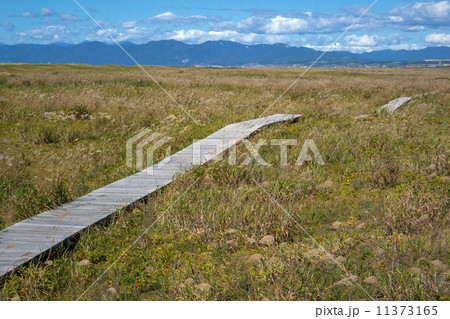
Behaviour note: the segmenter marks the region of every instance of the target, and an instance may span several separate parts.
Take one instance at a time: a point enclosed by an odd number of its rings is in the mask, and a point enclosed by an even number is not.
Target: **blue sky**
[[[280,0],[220,1],[214,0],[202,1],[170,1],[76,0],[118,41],[128,41],[136,43],[145,43],[152,40],[174,39],[188,43],[200,43],[210,40],[229,40],[248,44],[267,43],[285,43],[292,46],[305,46],[317,49],[324,49],[336,39],[375,0],[344,0],[290,1]],[[365,16],[339,40],[333,49],[359,52],[386,49],[418,49],[431,46],[450,46],[450,1],[379,0]],[[73,0],[23,0],[3,2],[0,14],[0,42],[9,44],[24,43],[34,43],[45,44],[55,42],[78,43],[85,41],[112,41],[77,5]]]

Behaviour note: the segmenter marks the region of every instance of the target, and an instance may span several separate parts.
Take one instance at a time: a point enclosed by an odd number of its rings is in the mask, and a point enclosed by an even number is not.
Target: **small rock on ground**
[[[328,249],[330,253],[335,254],[340,248],[340,244],[337,242],[336,242],[332,244],[329,249]]]
[[[349,287],[353,285],[354,281],[357,280],[357,277],[353,275],[353,276],[348,277],[339,281],[335,283],[335,286],[345,286]]]
[[[378,279],[374,276],[370,276],[366,278],[366,280],[365,278],[363,282],[370,285],[374,285],[378,283]]]
[[[334,263],[333,259],[332,257],[328,255],[326,255],[322,256],[319,260],[321,262],[325,264],[330,264]]]
[[[252,238],[248,238],[246,242],[247,242],[248,245],[255,245],[256,244],[256,240]]]
[[[187,278],[184,282],[184,284],[189,285],[194,284],[194,279],[192,278]]]
[[[233,234],[237,232],[236,229],[229,229],[225,230],[224,234],[228,235],[229,234]]]
[[[112,296],[118,296],[117,290],[113,287],[111,287],[107,289],[107,294],[111,295]]]
[[[263,258],[264,257],[260,254],[255,254],[251,255],[247,260],[247,263],[252,264],[256,263],[262,260]]]
[[[274,242],[274,237],[271,235],[267,235],[263,237],[259,242],[259,244],[264,245],[271,246]]]
[[[211,286],[207,283],[200,283],[200,284],[196,286],[196,288],[203,292],[209,292],[211,288]]]
[[[324,190],[332,188],[334,185],[334,183],[330,180],[328,180],[316,186],[316,189],[320,190]]]
[[[313,249],[303,254],[304,257],[310,259],[316,257],[318,257],[320,254],[320,250],[318,249]]]
[[[346,262],[346,258],[342,256],[339,256],[335,258],[336,262],[337,262],[341,264]]]
[[[342,223],[338,221],[336,221],[331,224],[331,228],[335,230],[339,230],[342,226]]]
[[[53,261],[49,260],[48,260],[44,262],[44,265],[49,266],[53,264]]]
[[[354,243],[354,239],[351,237],[347,238],[342,242],[347,245],[352,245]]]
[[[357,230],[361,230],[365,228],[366,226],[366,224],[365,223],[361,223],[357,225],[356,228]]]
[[[79,266],[86,266],[90,264],[90,261],[86,259],[84,259],[80,261],[76,264]]]
[[[439,260],[432,260],[434,261],[430,261],[429,264],[434,268],[441,270],[445,270],[446,268],[445,264]]]
[[[21,298],[18,296],[14,296],[16,297],[11,298],[11,301],[21,301]]]

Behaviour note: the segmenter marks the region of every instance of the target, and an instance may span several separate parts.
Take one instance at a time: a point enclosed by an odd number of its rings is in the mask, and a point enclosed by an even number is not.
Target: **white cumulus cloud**
[[[276,16],[275,18],[271,19],[269,23],[264,27],[266,33],[277,34],[293,33],[296,32],[305,31],[309,25],[307,21],[303,19],[297,18],[289,18],[281,16]]]
[[[124,22],[120,25],[124,28],[132,28],[136,26],[137,25],[137,21],[126,21],[128,22]]]
[[[204,24],[208,22],[219,21],[223,19],[213,16],[209,17],[201,15],[183,16],[179,16],[172,12],[168,11],[154,16],[144,20],[143,22],[147,23],[160,24],[168,24],[172,23],[181,24]]]
[[[381,38],[380,37],[376,35],[372,35],[370,36],[366,34],[359,36],[352,34],[353,35],[346,36],[344,40],[345,40],[345,44],[352,46],[376,46],[379,42]]]
[[[174,13],[169,11],[170,12],[165,12],[157,15],[153,17],[153,19],[158,20],[169,20],[173,19],[177,17]]]
[[[51,16],[55,13],[53,11],[47,8],[43,7],[41,7],[40,10],[40,15],[43,16]]]
[[[20,41],[29,40],[41,40],[47,43],[61,41],[71,42],[72,38],[80,32],[75,31],[66,26],[60,25],[55,26],[48,26],[34,29],[17,33],[18,37],[19,37]]]
[[[405,5],[401,5],[390,11],[387,23],[388,27],[390,21],[392,26],[409,31],[421,31],[425,29],[446,26],[450,26],[450,1],[428,1],[426,2],[417,2]]]
[[[61,14],[50,9],[49,8],[41,7],[39,13],[36,13],[24,12],[18,17],[27,18],[47,18],[55,16],[59,18],[60,20],[65,21],[77,21],[81,20],[76,16],[71,14]]]
[[[152,40],[160,40],[168,38],[168,34],[156,28],[141,27],[136,25],[136,26],[123,29],[116,27],[109,27],[104,29],[118,42],[131,41],[135,43],[145,43]],[[102,30],[98,30],[94,32],[86,37],[85,40],[90,41],[98,41],[111,43],[112,41],[110,37]]]
[[[429,34],[425,37],[425,41],[428,43],[439,44],[449,44],[450,46],[450,34],[439,33],[431,33],[433,34]]]
[[[288,41],[288,37],[280,35],[269,35],[253,33],[240,33],[236,31],[229,30],[223,31],[214,31],[192,30],[178,30],[173,32],[173,35],[169,38],[175,40],[188,42],[189,43],[201,43],[207,41],[215,41],[222,40],[231,41],[249,44],[252,43],[271,43],[286,42]]]

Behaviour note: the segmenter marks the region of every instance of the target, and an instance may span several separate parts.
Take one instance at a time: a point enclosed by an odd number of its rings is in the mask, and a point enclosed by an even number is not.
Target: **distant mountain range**
[[[180,66],[301,66],[311,64],[323,52],[304,47],[291,47],[284,44],[272,44],[248,45],[227,41],[210,41],[200,44],[193,45],[173,40],[164,40],[162,41],[153,41],[140,45],[127,42],[120,43],[140,64],[147,65]],[[110,64],[121,65],[131,65],[135,63],[115,44],[96,42],[84,42],[76,45],[61,43],[55,43],[46,45],[30,44],[22,44],[12,45],[0,44],[0,63],[76,64],[80,63],[98,65]],[[410,64],[439,59],[450,59],[450,47],[431,47],[420,50],[384,50],[358,54],[342,51],[335,51],[327,52],[320,60],[317,66],[356,66],[388,64],[388,66]]]

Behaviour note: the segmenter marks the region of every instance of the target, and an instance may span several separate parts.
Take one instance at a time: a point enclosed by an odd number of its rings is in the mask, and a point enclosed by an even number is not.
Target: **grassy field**
[[[298,139],[298,145],[290,147],[287,167],[279,165],[279,147],[263,146],[260,154],[272,166],[244,165],[233,166],[224,160],[197,167],[131,210],[118,212],[108,224],[96,226],[83,234],[71,249],[63,249],[49,260],[36,263],[5,278],[0,287],[1,299],[44,300],[121,300],[380,300],[449,300],[449,156],[450,71],[441,69],[312,69],[265,115],[280,113],[303,114],[300,122],[279,124],[261,130],[250,139],[253,144],[259,139]],[[260,69],[147,67],[149,71],[201,125],[196,124],[136,67],[64,65],[0,65],[0,229],[68,201],[135,172],[125,165],[125,141],[145,127],[173,137],[169,144],[175,152],[231,123],[257,118],[304,70],[296,68],[264,68]],[[311,162],[296,167],[295,162],[305,139],[313,139],[325,162],[323,167]],[[414,96],[393,115],[375,113],[379,107],[400,96]],[[97,281],[98,277],[165,211],[163,215],[142,238]],[[301,226],[341,264],[347,273],[337,266],[304,231]],[[249,154],[242,145],[238,149],[238,165]],[[259,243],[262,237],[273,236],[273,243]]]

